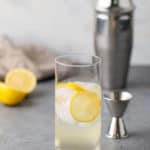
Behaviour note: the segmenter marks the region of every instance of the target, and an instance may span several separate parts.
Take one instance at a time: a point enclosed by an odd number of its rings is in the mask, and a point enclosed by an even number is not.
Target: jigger
[[[123,91],[112,91],[104,94],[104,98],[107,105],[109,111],[112,117],[112,118],[108,131],[107,136],[108,138],[119,139],[128,137],[128,135],[123,118],[122,118],[125,111],[129,102],[132,98],[132,96],[129,92]]]

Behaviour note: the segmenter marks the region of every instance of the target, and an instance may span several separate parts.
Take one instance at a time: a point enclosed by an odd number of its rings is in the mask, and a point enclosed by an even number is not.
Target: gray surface
[[[41,84],[39,84],[35,92],[23,102],[20,106],[14,107],[8,107],[1,105],[0,106],[0,150],[53,150],[52,146],[53,140],[53,128],[51,123],[53,119],[53,113],[52,115],[53,109],[53,82],[47,81],[49,82],[44,82]]]
[[[54,107],[53,99],[54,101],[53,92],[54,94],[53,85],[53,81],[48,81],[39,84],[35,92],[23,103],[20,106],[11,108],[1,105],[0,106],[0,150],[54,150],[53,139],[54,129],[53,118]],[[103,136],[102,141],[102,150],[150,150],[150,116],[149,118],[150,112],[150,68],[144,67],[138,67],[132,68],[131,75],[130,73],[129,87],[128,91],[132,92],[134,98],[130,104],[127,112],[125,116],[126,125],[130,136],[128,139],[122,140],[109,140]],[[105,105],[103,105],[103,135],[106,131],[108,126],[108,122],[110,119],[108,112]]]

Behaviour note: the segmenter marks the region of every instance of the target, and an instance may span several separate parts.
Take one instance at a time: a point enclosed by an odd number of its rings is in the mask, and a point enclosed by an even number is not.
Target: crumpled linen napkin
[[[54,61],[55,57],[52,53],[51,55],[50,51],[46,48],[34,45],[29,44],[21,45],[15,45],[11,39],[7,36],[3,35],[1,35],[0,38],[0,80],[4,80],[5,76],[9,70],[10,70],[13,68],[25,68],[29,69],[33,72],[34,72],[37,77],[38,80],[42,80],[54,76]]]

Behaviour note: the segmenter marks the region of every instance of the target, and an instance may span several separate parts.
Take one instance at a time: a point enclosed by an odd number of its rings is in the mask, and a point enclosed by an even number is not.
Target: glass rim
[[[70,67],[88,67],[95,66],[99,64],[101,64],[102,60],[102,58],[96,55],[92,55],[87,53],[70,53],[72,54],[67,54],[56,56],[55,60],[55,64],[59,64],[63,66]],[[97,61],[91,64],[71,64],[70,62],[70,64],[63,62],[60,60],[59,59],[63,58],[67,57],[66,58],[70,56],[78,56],[79,54],[80,56],[83,55],[90,57],[93,57],[97,59]]]

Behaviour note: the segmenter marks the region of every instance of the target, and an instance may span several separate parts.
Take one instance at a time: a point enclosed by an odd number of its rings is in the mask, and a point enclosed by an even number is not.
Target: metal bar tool
[[[108,138],[119,139],[128,137],[128,134],[126,129],[125,124],[122,117],[125,112],[126,109],[129,102],[132,98],[132,96],[129,92],[121,91],[111,91],[113,92],[109,92],[105,93],[104,98],[107,105],[109,111],[112,117],[112,118],[108,131],[107,136]]]

